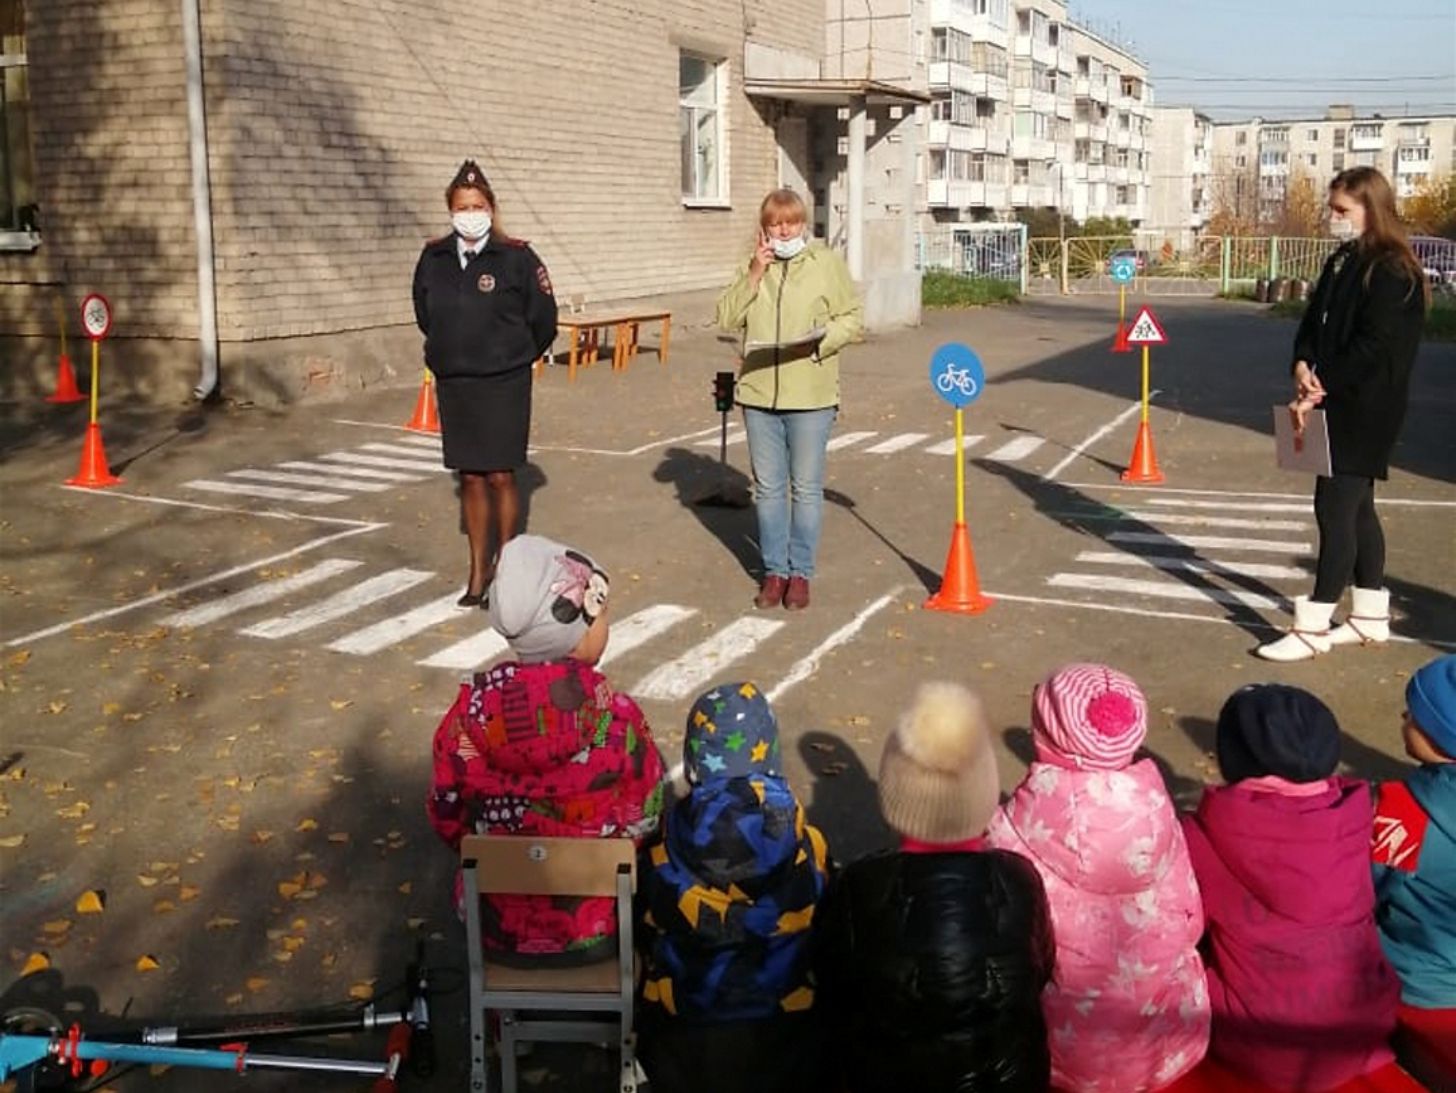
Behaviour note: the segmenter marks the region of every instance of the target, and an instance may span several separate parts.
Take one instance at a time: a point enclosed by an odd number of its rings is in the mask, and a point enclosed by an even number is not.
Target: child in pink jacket
[[[1196,947],[1204,927],[1201,902],[1184,838],[1160,773],[1151,759],[1133,760],[1146,734],[1146,701],[1133,679],[1104,665],[1075,664],[1060,669],[1034,690],[1032,728],[1037,760],[989,827],[988,842],[1030,858],[1042,877],[1050,904],[1057,952],[1054,977],[1041,996],[1050,1039],[1054,1087],[1071,1093],[1140,1093],[1169,1085],[1201,1061],[1208,1045],[1210,1016],[1205,972]]]

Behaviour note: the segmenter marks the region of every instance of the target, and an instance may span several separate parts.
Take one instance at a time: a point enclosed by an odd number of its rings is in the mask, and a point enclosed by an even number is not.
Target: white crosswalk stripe
[[[272,639],[290,636],[344,617],[387,597],[404,591],[430,579],[433,573],[405,568],[399,568],[373,577],[314,604],[300,608],[285,615],[268,619],[240,631],[249,636]]]
[[[326,646],[329,650],[356,655],[368,655],[379,652],[452,619],[469,618],[471,613],[479,618],[479,608],[463,608],[458,605],[459,593],[453,592],[438,599],[348,634]]]
[[[376,468],[352,467],[341,464],[316,463],[304,461],[288,461],[275,465],[282,470],[293,470],[337,476],[352,477],[394,483],[404,483],[426,481],[425,476],[398,471],[384,470]]]
[[[657,604],[644,609],[611,624],[607,649],[599,664],[604,667],[617,659],[631,652],[681,622],[697,613],[694,609],[671,604]]]
[[[321,562],[302,572],[283,578],[264,581],[252,587],[170,615],[160,620],[163,626],[175,628],[197,628],[251,608],[263,605],[285,597],[292,593],[356,568],[362,564],[358,560],[330,559]]]
[[[1152,545],[1164,547],[1181,546],[1194,549],[1225,549],[1239,551],[1259,551],[1303,555],[1310,553],[1310,544],[1302,542],[1227,537],[1182,535],[1172,533],[1140,532],[1113,532],[1105,537],[1110,542]]]
[[[412,445],[438,452],[442,445],[442,436],[437,433],[430,434],[410,432],[397,435],[395,442]]]
[[[337,451],[316,456],[319,460],[372,467],[392,468],[427,473],[454,473],[437,462],[430,462],[419,459],[408,459],[349,451]]]
[[[436,459],[430,453],[412,445],[396,443],[373,442],[360,445],[358,450],[393,457],[397,457],[409,460],[417,460],[424,467],[434,467],[438,465]]]
[[[833,437],[826,445],[826,451],[837,451],[851,446],[878,435],[876,431],[853,431]]]
[[[1306,571],[1296,567],[1238,561],[1212,561],[1184,555],[1144,554],[1112,552],[1085,551],[1078,554],[1075,560],[1080,563],[1149,567],[1167,571],[1183,571],[1206,574],[1227,574],[1263,579],[1280,579],[1301,580],[1309,578]]]
[[[1024,435],[1015,438],[983,457],[989,460],[1004,463],[1017,462],[1033,453],[1045,443],[1045,439],[1039,436],[1031,435]]]
[[[243,496],[251,496],[271,500],[316,504],[337,503],[348,499],[348,495],[314,490],[309,490],[232,481],[221,481],[206,479],[197,479],[183,483],[184,487],[211,492]]]
[[[498,632],[488,626],[474,635],[458,642],[431,656],[416,662],[422,666],[450,669],[460,671],[472,671],[482,667],[508,650],[508,644]]]
[[[783,627],[786,623],[746,615],[721,628],[706,640],[683,652],[680,656],[658,667],[640,680],[628,693],[639,699],[674,701],[690,697],[713,679],[718,678],[727,667],[746,656]]]
[[[953,437],[923,449],[928,454],[953,456],[955,452],[955,441]],[[980,435],[968,435],[963,438],[963,448],[967,451],[985,438]]]
[[[1172,526],[1198,526],[1220,528],[1271,531],[1306,531],[1309,527],[1309,522],[1271,519],[1254,519],[1195,514],[1151,512],[1127,510],[1122,514],[1125,518]]]
[[[245,468],[227,472],[227,478],[261,481],[312,487],[360,492],[381,492],[394,488],[388,483],[336,476],[307,475],[300,473]]]
[[[912,432],[897,435],[865,449],[865,454],[892,454],[914,446],[927,439],[929,434]]]
[[[1153,581],[1092,574],[1060,573],[1048,579],[1047,583],[1052,586],[1102,592],[1117,592],[1137,595],[1186,601],[1211,600],[1218,603],[1233,604],[1271,610],[1287,608],[1287,602],[1256,593],[1218,588],[1203,588],[1167,581]]]
[[[1242,500],[1220,501],[1204,501],[1151,497],[1143,499],[1142,503],[1155,506],[1216,510],[1231,509],[1242,512],[1254,511],[1310,514],[1312,510],[1312,502],[1295,503],[1287,502],[1255,502]]]

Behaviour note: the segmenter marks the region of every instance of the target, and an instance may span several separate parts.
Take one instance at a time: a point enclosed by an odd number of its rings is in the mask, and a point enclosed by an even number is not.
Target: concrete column
[[[849,103],[847,172],[847,196],[848,212],[847,235],[847,261],[850,275],[856,282],[864,278],[865,169],[867,132],[866,101],[864,96],[854,96]]]
[[[918,129],[915,105],[907,105],[898,130],[902,140],[904,183],[902,190],[904,241],[904,259],[902,267],[907,272],[915,270],[917,261],[917,218],[918,191],[916,178],[918,155]]]

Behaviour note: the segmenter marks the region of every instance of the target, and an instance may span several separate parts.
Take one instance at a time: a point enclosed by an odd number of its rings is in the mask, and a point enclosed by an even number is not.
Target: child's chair
[[[488,1093],[488,1013],[499,1015],[499,1050],[502,1093],[517,1093],[516,1044],[525,1042],[618,1043],[620,1052],[620,1093],[636,1093],[638,1073],[633,1036],[634,960],[632,914],[636,850],[632,840],[613,838],[547,838],[468,835],[461,843],[470,975],[472,1093]],[[572,897],[615,896],[617,903],[617,958],[573,968],[520,968],[491,963],[482,945],[480,895],[513,894]]]

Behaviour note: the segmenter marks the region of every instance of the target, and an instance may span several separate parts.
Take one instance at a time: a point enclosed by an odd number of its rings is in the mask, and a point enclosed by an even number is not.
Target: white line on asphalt
[[[1024,435],[1015,438],[983,457],[988,460],[1006,463],[1015,462],[1033,453],[1045,443],[1045,438],[1033,435]]]
[[[836,451],[853,445],[877,435],[876,431],[852,431],[832,438],[826,445],[826,451]]]
[[[784,626],[784,623],[745,615],[719,630],[706,640],[649,673],[628,692],[636,698],[669,701],[684,699],[718,675],[728,666],[746,655]]]
[[[459,593],[453,592],[445,596],[346,635],[326,646],[329,650],[354,655],[369,655],[387,648],[447,621],[465,616],[467,611],[478,611],[478,608],[463,608],[458,605]]]
[[[399,443],[393,443],[374,442],[359,445],[357,450],[377,453],[381,455],[419,461],[422,467],[434,468],[438,466],[437,457],[415,446]]]
[[[658,604],[646,608],[611,624],[607,650],[599,662],[599,667],[604,667],[615,659],[628,653],[682,621],[696,614],[695,609],[669,604]]]
[[[1274,610],[1289,608],[1288,601],[1250,592],[1217,588],[1198,588],[1191,585],[1091,574],[1059,573],[1046,580],[1049,586],[1193,601],[1209,600],[1220,603],[1241,605],[1254,608]]]
[[[412,445],[438,452],[442,445],[442,436],[438,433],[422,433],[414,431],[410,431],[394,439],[395,443]]]
[[[928,438],[928,434],[911,432],[900,434],[865,449],[866,454],[890,454],[915,445]]]
[[[765,694],[770,703],[775,702],[790,689],[807,679],[817,671],[824,656],[855,637],[871,617],[893,602],[904,586],[900,587],[870,603],[848,622],[834,631],[806,656],[798,661],[781,681]]]
[[[602,455],[623,457],[639,455],[656,448],[693,439],[711,433],[718,433],[718,425],[668,438],[653,440],[634,448],[626,450],[618,450],[565,446],[540,446],[532,445],[528,450],[528,455],[539,451]],[[403,426],[346,419],[332,419],[338,424],[412,432]]]
[[[928,454],[953,456],[955,452],[955,442],[954,437],[927,447],[923,450]],[[985,438],[980,435],[972,435],[963,437],[963,447],[967,451]]]
[[[1147,497],[1139,502],[1158,506],[1215,510],[1232,509],[1240,511],[1297,513],[1308,514],[1312,512],[1312,500],[1301,503],[1263,502],[1253,502],[1234,500],[1221,502],[1215,501],[1195,501],[1175,498]]]
[[[300,461],[291,461],[276,464],[281,469],[345,476],[396,483],[417,482],[426,480],[421,475],[411,474],[399,471],[393,471]]]
[[[160,625],[173,628],[197,628],[242,611],[281,599],[296,591],[322,582],[359,566],[362,562],[346,559],[326,559],[308,569],[284,578],[264,581],[251,587],[170,615],[160,620]]]
[[[385,429],[418,435],[416,431],[400,425],[375,422],[369,422],[350,419],[332,419],[334,423],[371,428]]]
[[[1112,532],[1105,537],[1107,541],[1164,546],[1181,546],[1194,549],[1223,549],[1293,554],[1310,554],[1310,544],[1298,542],[1230,537],[1198,536],[1135,532]]]
[[[1206,515],[1124,510],[1120,518],[1156,523],[1164,525],[1198,526],[1237,529],[1271,531],[1306,531],[1309,526],[1308,522],[1272,519],[1253,519]]]
[[[433,573],[405,568],[398,568],[368,579],[316,603],[281,616],[268,619],[240,631],[243,635],[272,639],[290,636],[341,618],[386,597],[406,590],[431,578]]]
[[[1084,551],[1077,555],[1075,562],[1150,567],[1171,571],[1184,571],[1209,574],[1227,574],[1266,579],[1307,579],[1310,575],[1305,569],[1261,563],[1226,561],[1212,561],[1183,555],[1143,554],[1114,551],[1110,552]]]
[[[183,487],[233,495],[254,496],[270,500],[291,501],[301,503],[326,504],[341,502],[348,499],[347,495],[316,491],[202,479],[182,483]]]
[[[292,549],[254,561],[229,568],[171,589],[148,595],[130,603],[94,612],[78,619],[57,624],[7,640],[3,647],[12,647],[58,634],[76,626],[86,625],[158,603],[239,574],[274,564],[341,539],[387,527],[387,523],[361,523],[357,526],[312,540]]]
[[[151,504],[192,509],[203,511],[291,521],[300,521],[367,529],[388,526],[369,521],[274,509],[266,510],[209,504],[200,502],[147,495],[138,495],[110,489],[99,491],[93,488],[62,485],[61,488],[84,493],[89,496],[139,501]]]
[[[731,446],[746,440],[746,431],[735,427],[730,427],[727,436],[727,445]],[[696,442],[696,447],[707,448],[719,447],[721,440],[721,435],[715,435],[707,439]]]
[[[227,477],[249,480],[361,492],[382,492],[392,488],[391,484],[378,482],[329,476],[309,475],[270,470],[245,468],[227,472]]]
[[[339,451],[318,455],[317,459],[348,464],[409,470],[422,473],[453,473],[441,464],[414,459],[395,458],[349,451]]]
[[[1142,495],[1164,494],[1293,500],[1311,500],[1311,494],[1241,491],[1160,487],[1129,486],[1121,483],[1104,482],[1100,483],[1064,483],[1067,489],[1127,490]],[[1456,507],[1456,501],[1376,497],[1376,505],[1424,507]]]
[[[1134,403],[1110,421],[1097,429],[1071,450],[1065,457],[1043,476],[1043,480],[1048,481],[1054,480],[1092,445],[1115,430],[1128,419],[1140,411],[1141,401]],[[1161,391],[1155,390],[1151,392],[1150,397],[1157,395]]]
[[[508,642],[493,628],[487,627],[478,633],[451,645],[430,657],[417,662],[420,666],[445,668],[464,671],[474,671],[508,650]]]

